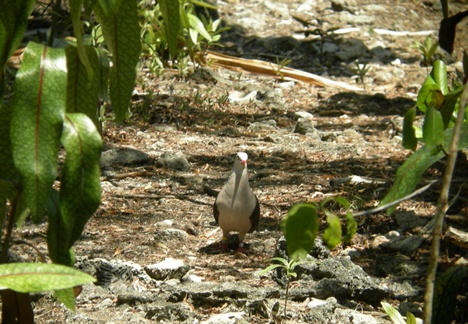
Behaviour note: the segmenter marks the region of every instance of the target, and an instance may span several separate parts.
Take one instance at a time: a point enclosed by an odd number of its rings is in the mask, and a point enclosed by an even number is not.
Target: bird
[[[223,252],[228,252],[228,247],[227,240],[230,232],[237,232],[239,239],[239,245],[235,253],[240,253],[247,254],[244,245],[244,238],[246,234],[252,232],[257,228],[260,218],[260,205],[257,197],[253,192],[249,185],[249,181],[247,163],[248,155],[244,152],[239,152],[236,156],[232,174],[217,196],[213,206],[214,218],[222,230],[223,236],[219,249]]]

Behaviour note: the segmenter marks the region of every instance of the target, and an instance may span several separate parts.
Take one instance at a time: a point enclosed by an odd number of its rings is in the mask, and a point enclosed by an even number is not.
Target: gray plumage
[[[216,199],[213,207],[214,217],[221,228],[223,232],[223,239],[220,250],[227,251],[227,237],[230,232],[238,232],[239,238],[239,247],[236,252],[245,252],[243,245],[245,235],[255,230],[258,225],[260,217],[260,208],[258,199],[252,191],[249,185],[247,162],[247,153],[241,152],[236,155],[233,172],[230,176],[227,182],[221,190]]]

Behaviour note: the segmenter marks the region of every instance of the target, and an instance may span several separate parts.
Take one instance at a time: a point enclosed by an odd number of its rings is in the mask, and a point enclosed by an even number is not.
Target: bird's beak
[[[237,174],[236,172],[235,177],[235,182],[234,193],[232,198],[231,207],[232,208],[235,202],[239,186],[242,175],[243,174]]]

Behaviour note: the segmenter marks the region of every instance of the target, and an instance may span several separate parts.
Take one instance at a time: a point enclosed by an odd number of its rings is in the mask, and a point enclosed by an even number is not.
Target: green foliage
[[[349,203],[344,197],[327,198],[320,203],[313,202],[309,203],[300,203],[292,206],[283,222],[282,227],[287,243],[287,250],[288,254],[292,259],[297,260],[305,258],[314,246],[314,242],[318,232],[319,224],[319,215],[325,215],[328,225],[324,232],[323,239],[328,248],[332,249],[342,242],[349,242],[357,231],[357,223],[348,209],[346,216],[337,215],[327,208],[327,204],[336,203],[347,209],[351,208]],[[346,223],[346,232],[343,236],[341,225],[343,219]]]
[[[297,277],[297,273],[294,270],[297,265],[302,264],[306,262],[305,260],[300,260],[290,259],[289,261],[281,257],[275,257],[270,259],[271,262],[280,262],[278,263],[273,263],[259,273],[260,277],[264,275],[275,269],[280,268],[284,269],[286,272],[287,283],[286,286],[285,299],[284,314],[286,317],[287,311],[287,303],[289,295],[289,288],[291,279]]]
[[[348,201],[342,197],[335,197],[326,199],[320,203],[313,202],[309,203],[299,203],[292,206],[282,224],[282,228],[286,241],[286,247],[290,260],[280,257],[271,258],[270,261],[278,263],[273,263],[260,272],[261,276],[275,269],[280,268],[286,270],[287,283],[286,288],[284,313],[286,316],[289,287],[291,279],[297,276],[294,270],[297,265],[307,262],[306,260],[307,256],[314,246],[315,240],[317,236],[319,227],[319,215],[325,215],[328,225],[323,235],[323,240],[327,247],[332,249],[342,242],[349,242],[357,231],[357,224],[349,209],[351,207]],[[345,217],[339,216],[330,211],[327,207],[329,203],[337,204],[348,210]],[[346,221],[346,234],[343,236],[341,225],[342,218]]]
[[[207,9],[217,9],[204,1],[190,0],[178,0],[180,1],[167,0],[159,1],[153,8],[151,2],[145,0],[141,0],[139,4],[141,20],[141,37],[143,45],[143,51],[148,60],[149,67],[151,71],[156,72],[164,67],[164,60],[171,58],[174,65],[180,69],[186,67],[186,58],[187,54],[193,60],[198,59],[197,53],[203,51],[213,45],[217,45],[220,38],[220,33],[227,28],[220,28],[220,20],[213,21],[203,15],[197,16],[195,12],[195,5]]]
[[[405,321],[401,314],[394,307],[389,304],[385,302],[381,302],[381,304],[384,310],[391,319],[395,324],[416,324],[416,320],[415,316],[411,313],[407,311],[406,317],[407,315],[407,320]]]
[[[8,90],[4,85],[7,60],[19,44],[25,31],[28,18],[34,6],[34,1],[1,1],[0,18],[1,95],[4,100],[0,105],[0,203],[0,223],[2,228],[0,264],[5,263],[15,225],[19,228],[29,214],[34,224],[48,220],[47,240],[50,259],[55,263],[65,266],[45,264],[10,264],[0,265],[0,286],[4,289],[1,296],[7,296],[10,289],[18,293],[33,292],[41,290],[56,290],[56,296],[69,307],[74,308],[74,297],[71,287],[93,281],[92,277],[69,268],[74,264],[73,245],[80,237],[85,225],[100,204],[101,194],[99,165],[102,142],[98,129],[98,99],[107,99],[107,92],[118,121],[127,117],[136,74],[136,68],[140,53],[139,30],[136,1],[73,1],[70,5],[73,28],[75,32],[76,42],[52,42],[62,46],[57,48],[32,42],[27,43],[21,65]],[[82,4],[87,4],[86,11],[93,9],[100,26],[93,28],[94,38],[84,37],[80,17]],[[19,300],[3,304],[3,314],[13,312],[12,308],[32,309],[30,305],[15,305]],[[106,47],[96,48],[92,45],[104,46],[103,39]],[[110,69],[109,54],[113,62]]]
[[[281,70],[293,61],[291,59],[287,59],[285,58],[280,61],[278,57],[276,57],[276,63],[275,74],[279,77],[281,81],[284,81],[284,76]]]
[[[113,110],[118,121],[123,121],[128,115],[131,96],[134,87],[136,76],[136,67],[141,53],[140,34],[138,19],[137,7],[135,1],[116,1],[121,5],[112,7],[115,10],[108,10],[101,4],[107,1],[97,1],[94,7],[94,11],[102,29],[102,33],[104,37],[107,47],[112,55],[112,60],[113,64],[110,70],[109,81],[109,92]]]
[[[403,131],[403,146],[408,149],[416,150],[418,140],[426,144],[412,154],[398,170],[393,186],[381,202],[382,206],[404,197],[412,192],[419,182],[423,174],[430,166],[444,157],[453,134],[453,127],[457,113],[463,86],[456,83],[454,90],[449,90],[446,67],[442,61],[436,61],[430,74],[424,82],[418,94],[417,105],[409,110],[405,115]],[[462,127],[458,148],[462,149],[468,145],[468,124],[464,123]],[[425,115],[422,129],[415,126],[414,121],[416,113],[416,106]],[[391,215],[396,207],[390,207],[387,212]]]
[[[457,309],[457,306],[462,305],[464,299],[466,304],[468,276],[468,268],[464,266],[458,265],[450,268],[442,274],[436,283],[435,292],[433,302],[433,313],[432,322],[441,324],[457,322],[457,318],[458,312],[463,312],[463,309]]]
[[[358,60],[357,60],[354,62],[355,66],[354,70],[355,76],[356,74],[363,85],[364,87],[365,92],[366,90],[365,77],[367,74],[370,68],[366,63],[363,64],[358,62]]]
[[[294,270],[296,266],[300,264],[306,262],[302,260],[295,260],[293,259],[289,260],[289,261],[281,257],[275,257],[270,259],[271,262],[276,261],[280,262],[278,263],[273,263],[259,273],[261,276],[264,275],[277,268],[282,268],[286,270],[286,275],[288,279],[297,276],[297,274]]]
[[[433,60],[433,56],[435,53],[439,45],[439,42],[437,41],[433,43],[432,39],[429,35],[425,40],[424,43],[418,42],[414,45],[414,47],[418,48],[422,55],[424,64],[426,65],[430,65],[431,64]]]
[[[430,166],[444,157],[445,155],[443,151],[433,146],[425,145],[410,156],[398,170],[392,187],[389,192],[380,203],[381,206],[385,205],[404,197],[411,193],[419,182],[423,174]],[[462,126],[459,144],[459,150],[467,146],[468,146],[468,123]],[[445,130],[444,135],[444,140],[443,149],[447,149],[451,140],[453,132],[453,128]],[[396,207],[392,207],[387,210],[388,214],[392,214]]]
[[[285,236],[287,244],[287,249],[288,255],[294,260],[304,259],[314,246],[314,241],[319,229],[318,216],[316,210],[317,209],[315,205],[311,204],[300,203],[292,206],[289,211],[282,225],[283,232]]]
[[[92,282],[96,282],[95,278],[83,272],[74,269],[70,267],[56,264],[32,263],[10,263],[0,265],[0,285],[3,289],[7,288],[15,291],[24,293],[33,292],[38,292],[70,288]]]

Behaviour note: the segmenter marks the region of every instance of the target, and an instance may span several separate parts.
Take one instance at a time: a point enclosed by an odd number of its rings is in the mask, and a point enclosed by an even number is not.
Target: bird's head
[[[247,161],[248,157],[247,153],[243,152],[238,152],[240,153],[237,153],[235,162],[234,167],[234,168],[236,171],[240,171],[247,167]]]
[[[236,156],[234,166],[235,181],[234,188],[234,192],[232,200],[231,207],[233,206],[235,201],[241,180],[242,176],[247,176],[246,170],[247,164],[248,155],[244,152],[238,152]]]

